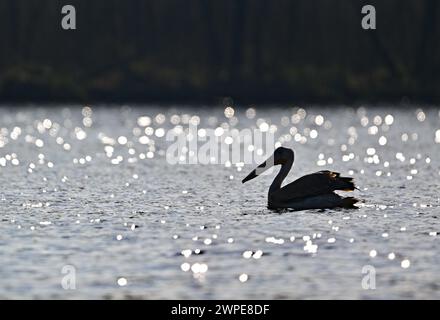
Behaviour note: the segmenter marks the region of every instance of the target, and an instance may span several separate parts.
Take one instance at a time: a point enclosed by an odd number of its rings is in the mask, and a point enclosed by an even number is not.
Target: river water
[[[243,108],[172,106],[3,106],[0,110],[0,298],[15,299],[329,299],[440,299],[440,225],[439,221],[440,135],[440,108],[411,106],[344,107],[290,106]],[[325,169],[338,171],[354,178],[359,189],[353,194],[364,201],[358,210],[313,210],[297,212],[274,212],[266,209],[267,191],[275,173],[262,176],[243,185],[241,181],[257,163],[173,164],[166,157],[170,143],[165,137],[170,130],[186,130],[190,124],[197,124],[199,129],[216,129],[219,139],[245,128],[273,134],[276,143],[295,150],[295,164],[287,180],[292,181],[304,174]]]

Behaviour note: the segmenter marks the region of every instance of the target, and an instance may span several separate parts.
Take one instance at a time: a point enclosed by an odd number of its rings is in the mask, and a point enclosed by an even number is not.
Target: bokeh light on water
[[[228,106],[205,109],[186,107],[113,107],[95,106],[2,108],[0,120],[0,200],[2,215],[0,225],[0,256],[1,260],[0,297],[7,298],[298,298],[439,298],[439,225],[440,131],[440,114],[438,108],[346,107],[257,107],[239,108]],[[358,211],[335,210],[274,213],[266,209],[267,192],[274,174],[261,177],[243,186],[240,181],[254,167],[250,164],[230,162],[207,165],[171,165],[166,162],[167,132],[184,132],[190,125],[198,125],[197,137],[204,138],[210,128],[225,145],[233,144],[240,129],[250,128],[275,135],[275,145],[295,148],[295,164],[287,182],[310,172],[327,169],[354,176],[360,190],[354,195],[365,200]],[[64,265],[76,266],[77,290],[63,290],[60,284]],[[377,274],[376,290],[362,290],[362,268],[366,265],[375,266]],[[244,152],[262,154],[263,150],[250,146]],[[191,157],[191,150],[186,150],[182,157]]]

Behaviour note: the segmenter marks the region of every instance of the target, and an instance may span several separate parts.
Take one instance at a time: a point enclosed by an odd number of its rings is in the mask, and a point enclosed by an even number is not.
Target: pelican
[[[277,165],[281,165],[281,169],[270,186],[268,196],[268,209],[291,209],[296,210],[319,209],[344,208],[357,208],[353,205],[358,202],[358,199],[351,197],[343,197],[335,193],[336,190],[347,191],[354,191],[356,188],[351,177],[341,177],[340,173],[329,171],[322,171],[306,175],[283,187],[281,185],[288,174],[294,162],[294,151],[285,147],[280,147],[275,150],[273,155],[255,169],[245,178],[241,181],[244,183],[255,178],[273,166]]]

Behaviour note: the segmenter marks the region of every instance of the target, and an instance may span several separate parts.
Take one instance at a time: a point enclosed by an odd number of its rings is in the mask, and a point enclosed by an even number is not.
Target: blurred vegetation
[[[248,103],[292,101],[329,102],[376,101],[398,101],[404,97],[413,101],[440,102],[440,25],[439,21],[440,7],[438,0],[373,0],[369,1],[353,0],[146,0],[0,0],[0,34],[2,41],[0,53],[0,101],[123,101],[212,102],[225,96]],[[366,4],[374,4],[377,10],[377,31],[366,31],[361,28],[361,7]],[[67,4],[75,5],[77,12],[77,31],[66,31],[61,28],[61,7]]]

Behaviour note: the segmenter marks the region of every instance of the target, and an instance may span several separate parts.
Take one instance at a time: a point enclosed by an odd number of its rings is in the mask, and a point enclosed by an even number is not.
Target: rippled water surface
[[[367,299],[440,298],[440,226],[439,219],[440,127],[439,108],[345,107],[334,108],[312,107],[294,108],[290,107],[245,109],[222,108],[105,106],[15,107],[4,106],[0,111],[0,298],[49,298],[72,299],[80,298],[203,299]],[[170,144],[165,138],[169,130],[186,130],[189,122],[199,127],[216,129],[222,140],[245,128],[274,133],[277,144],[295,149],[295,164],[287,180],[291,181],[307,173],[327,169],[354,176],[359,190],[353,194],[365,201],[358,210],[340,210],[289,212],[271,212],[266,207],[267,191],[275,173],[260,177],[244,185],[240,182],[255,165],[237,163],[171,165],[164,156]],[[75,277],[75,290],[64,290],[62,284],[72,286]],[[375,286],[375,290],[363,290],[362,283]]]

